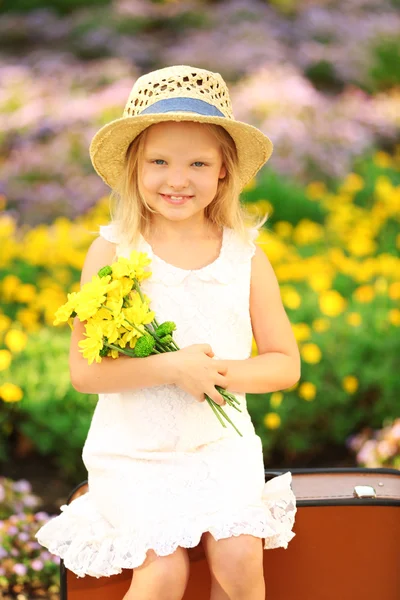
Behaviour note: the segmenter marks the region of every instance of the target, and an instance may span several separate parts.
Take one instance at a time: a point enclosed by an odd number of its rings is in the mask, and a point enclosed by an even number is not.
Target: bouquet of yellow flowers
[[[90,366],[95,360],[98,364],[104,357],[118,358],[121,353],[133,357],[145,357],[150,355],[180,350],[172,336],[177,324],[169,320],[159,325],[150,306],[150,300],[140,288],[140,282],[151,276],[151,271],[145,268],[152,262],[147,253],[133,250],[128,258],[119,256],[115,262],[100,269],[90,282],[83,285],[80,291],[67,294],[67,302],[58,308],[55,314],[54,326],[67,322],[71,328],[76,315],[81,322],[85,322],[85,339],[78,343],[80,350]],[[222,417],[242,436],[222,407],[205,394],[207,401],[222,425],[226,427]],[[239,403],[235,396],[219,386],[215,386],[228,404],[240,412]]]

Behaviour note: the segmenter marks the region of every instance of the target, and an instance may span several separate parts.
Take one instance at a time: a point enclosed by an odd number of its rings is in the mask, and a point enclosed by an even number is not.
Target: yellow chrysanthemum
[[[327,191],[327,190],[325,182],[319,181],[311,181],[306,187],[306,193],[309,199],[314,200],[315,200],[319,199],[323,197]]]
[[[274,226],[274,230],[277,235],[282,238],[289,238],[291,235],[293,230],[293,226],[290,222],[284,221],[278,221]]]
[[[22,351],[25,347],[27,342],[27,335],[23,331],[11,329],[5,334],[4,340],[7,347],[13,352],[18,352]]]
[[[87,320],[93,316],[104,302],[105,302],[110,280],[110,276],[100,277],[94,275],[91,281],[86,283],[78,294],[75,300],[75,310],[78,316],[81,321]]]
[[[311,334],[311,330],[308,324],[304,323],[296,323],[292,324],[292,329],[294,333],[297,342],[303,341],[309,338]]]
[[[374,297],[375,296],[375,292],[374,288],[370,285],[362,285],[364,286],[359,286],[353,293],[354,298],[359,302],[363,303],[367,303],[371,301]]]
[[[33,301],[36,295],[36,287],[31,284],[23,284],[16,289],[14,295],[14,300],[21,303],[29,303]]]
[[[56,326],[62,323],[67,322],[70,318],[75,309],[75,305],[78,298],[79,297],[77,292],[67,293],[67,302],[58,308],[55,313],[55,318],[52,324]]]
[[[85,333],[86,339],[79,341],[78,345],[82,350],[83,357],[87,359],[89,365],[93,363],[94,359],[97,363],[101,362],[101,358],[99,354],[103,346],[103,336],[101,328],[98,323],[90,320],[85,324]]]
[[[151,272],[145,269],[152,261],[146,253],[133,250],[128,258],[119,256],[117,261],[111,264],[113,277],[118,279],[126,277],[131,279],[135,278],[140,282],[150,276]]]
[[[335,290],[328,290],[322,292],[319,297],[319,306],[322,313],[328,316],[336,316],[343,312],[345,308],[347,303],[344,297],[340,293]]]
[[[390,323],[395,326],[400,326],[400,310],[398,309],[391,309],[388,314],[388,318]]]
[[[281,405],[283,398],[283,393],[281,392],[275,392],[271,394],[270,399],[270,403],[271,407],[276,409],[277,408]]]
[[[299,396],[303,399],[307,401],[311,401],[315,399],[316,393],[316,386],[311,382],[304,382],[302,383],[301,383],[298,390]]]
[[[330,328],[331,324],[331,323],[328,319],[324,318],[317,318],[312,322],[312,326],[315,331],[319,333],[322,333],[326,331]]]
[[[8,403],[19,402],[23,397],[23,392],[20,387],[10,382],[6,382],[0,386],[0,397],[3,401]]]
[[[279,415],[275,412],[270,412],[265,415],[265,416],[263,420],[264,421],[264,425],[269,429],[276,429],[280,427],[281,423],[281,419]]]
[[[361,325],[362,321],[362,318],[360,314],[356,312],[350,312],[346,317],[346,322],[352,326],[357,326]]]
[[[293,286],[286,285],[281,287],[281,293],[282,301],[285,306],[290,309],[296,309],[300,306],[301,302],[301,298],[298,292]]]
[[[0,352],[0,371],[2,371],[8,369],[11,363],[12,357],[12,355],[10,351],[6,349],[1,349]]]
[[[349,375],[349,376],[344,377],[342,381],[342,385],[344,390],[349,393],[352,394],[358,389],[358,379],[354,376]]]
[[[6,315],[4,314],[0,314],[0,332],[7,330],[10,326],[12,322],[10,318]]]
[[[400,300],[400,281],[397,281],[390,284],[388,289],[388,293],[389,297],[393,300]]]
[[[304,361],[311,364],[315,364],[321,361],[322,354],[320,348],[314,343],[309,343],[303,345],[301,349],[301,355]]]

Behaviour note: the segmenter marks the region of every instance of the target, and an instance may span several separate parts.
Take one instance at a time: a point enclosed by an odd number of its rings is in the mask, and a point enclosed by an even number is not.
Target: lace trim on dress
[[[41,544],[63,559],[66,568],[72,571],[79,577],[87,575],[98,578],[121,573],[122,569],[133,569],[143,564],[148,549],[152,549],[160,556],[165,556],[174,552],[178,546],[192,548],[199,544],[203,532],[209,531],[216,540],[242,534],[249,534],[264,539],[264,549],[286,547],[295,534],[292,530],[296,511],[296,500],[290,485],[292,473],[288,472],[265,483],[262,504],[253,506],[247,506],[230,510],[226,507],[211,514],[193,516],[189,519],[177,519],[159,522],[154,518],[145,525],[142,531],[119,530],[111,525],[98,511],[94,505],[89,492],[77,498],[68,505],[61,506],[61,514],[47,522],[35,536]]]

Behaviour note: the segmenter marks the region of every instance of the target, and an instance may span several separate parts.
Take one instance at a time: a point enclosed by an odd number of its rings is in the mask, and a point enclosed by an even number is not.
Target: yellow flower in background
[[[387,293],[388,289],[388,283],[386,278],[384,277],[378,277],[375,282],[374,284],[374,288],[377,294],[379,294],[383,295]]]
[[[304,361],[311,364],[315,364],[321,361],[322,353],[320,348],[314,343],[309,343],[303,345],[300,351],[302,357]]]
[[[319,306],[322,313],[328,316],[334,317],[340,314],[345,310],[347,303],[346,299],[338,292],[335,290],[326,290],[321,293],[319,297]]]
[[[342,381],[342,385],[344,390],[349,393],[352,394],[358,389],[358,379],[354,376],[349,375],[349,376],[344,377]]]
[[[6,349],[1,349],[0,352],[0,371],[8,369],[11,363],[12,357],[12,355],[10,351]]]
[[[370,302],[375,297],[375,293],[374,288],[370,285],[362,285],[364,286],[359,286],[353,293],[353,297],[359,302],[366,303]]]
[[[290,222],[284,221],[280,221],[276,223],[275,222],[274,229],[275,232],[279,237],[284,238],[290,238],[291,235],[293,230],[293,226]]]
[[[378,151],[373,155],[373,160],[378,167],[383,168],[390,168],[392,165],[392,161],[391,156],[387,153],[383,151]]]
[[[302,341],[309,339],[309,338],[311,334],[311,330],[308,324],[304,323],[294,323],[296,324],[292,324],[292,329],[294,333],[297,342]]]
[[[4,277],[1,285],[1,289],[2,295],[5,301],[8,302],[12,301],[14,299],[14,295],[19,286],[23,285],[21,281],[16,275],[9,274]]]
[[[27,342],[27,335],[22,331],[15,329],[9,329],[5,335],[4,340],[7,347],[13,352],[18,352],[22,351],[25,347]]]
[[[16,313],[16,318],[23,326],[27,331],[33,331],[38,329],[39,323],[39,314],[37,311],[27,308],[20,308]]]
[[[252,190],[256,188],[257,182],[255,177],[249,181],[243,189],[243,191],[247,192]]]
[[[375,253],[377,249],[377,243],[368,235],[364,233],[359,233],[355,232],[347,242],[347,248],[350,253],[354,256],[360,257],[367,255],[371,255]]]
[[[33,301],[36,295],[36,287],[31,284],[23,284],[16,288],[14,295],[14,300],[21,303],[29,303]]]
[[[255,202],[250,202],[246,204],[246,212],[252,215],[263,216],[267,214],[269,216],[273,213],[274,209],[273,205],[267,199],[261,199]]]
[[[388,319],[391,324],[395,326],[399,326],[400,324],[400,310],[398,309],[391,309],[388,314]]]
[[[281,295],[283,304],[288,308],[293,309],[297,309],[301,304],[301,298],[299,294],[296,289],[292,286],[288,285],[281,286]]]
[[[311,401],[315,399],[316,393],[316,386],[311,382],[304,382],[299,385],[298,393],[301,398],[307,401]]]
[[[349,325],[356,327],[362,324],[362,318],[360,314],[356,312],[352,312],[347,315],[346,316],[346,320]]]
[[[265,427],[269,429],[276,429],[280,427],[281,423],[281,419],[279,415],[275,412],[270,412],[265,415],[265,416],[263,420]]]
[[[277,408],[281,405],[283,398],[283,393],[281,392],[275,392],[271,394],[270,399],[270,403],[271,407],[276,409]]]
[[[331,323],[328,319],[324,318],[318,318],[313,321],[312,325],[313,329],[319,333],[322,333],[326,331],[330,328],[331,324]]]
[[[314,181],[309,183],[306,187],[306,194],[310,200],[316,200],[321,198],[326,194],[327,190],[326,185],[324,182],[320,181]]]
[[[310,286],[315,292],[319,292],[328,290],[331,288],[334,274],[325,272],[321,272],[319,273],[311,273],[308,277],[308,282]]]
[[[0,313],[0,332],[7,330],[11,325],[12,321],[11,320],[7,315]]]
[[[363,178],[358,174],[352,172],[347,175],[343,182],[339,187],[340,192],[350,193],[354,193],[359,191],[363,189],[365,184]]]
[[[296,389],[299,385],[299,381],[297,381],[297,382],[288,388],[286,388],[286,391],[292,391]]]
[[[0,386],[0,399],[7,403],[11,403],[20,401],[23,397],[23,393],[20,387],[10,382],[6,382]]]
[[[393,300],[400,300],[400,281],[396,281],[396,282],[391,283],[388,288],[388,293],[389,297]]]
[[[301,245],[305,245],[314,243],[320,240],[324,237],[324,228],[323,226],[308,219],[302,219],[294,229],[293,234],[293,239],[296,244]]]

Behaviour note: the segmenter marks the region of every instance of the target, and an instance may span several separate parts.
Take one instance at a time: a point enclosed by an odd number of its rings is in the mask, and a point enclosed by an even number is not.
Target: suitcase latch
[[[375,498],[376,496],[376,492],[374,488],[371,486],[359,485],[354,487],[353,495],[359,498]]]

